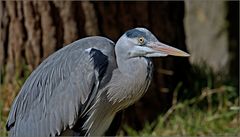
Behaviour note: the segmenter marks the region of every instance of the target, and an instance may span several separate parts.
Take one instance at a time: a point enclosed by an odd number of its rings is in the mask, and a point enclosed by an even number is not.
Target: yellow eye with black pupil
[[[145,43],[144,42],[144,38],[143,37],[139,37],[141,38],[138,38],[138,42],[141,44]]]

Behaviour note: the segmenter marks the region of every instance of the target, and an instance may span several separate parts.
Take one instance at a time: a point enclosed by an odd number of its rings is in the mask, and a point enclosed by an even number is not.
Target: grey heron
[[[158,41],[156,37],[151,32],[145,28],[135,28],[125,32],[119,39],[116,44],[110,40],[106,38],[98,36],[87,37],[74,42],[52,54],[39,65],[31,74],[25,82],[16,98],[11,108],[7,122],[6,127],[9,132],[9,136],[14,137],[40,137],[65,135],[72,136],[82,135],[87,136],[103,135],[111,123],[116,113],[132,104],[142,97],[147,90],[152,78],[152,72],[153,66],[150,57],[163,57],[168,55],[181,56],[190,56],[185,52],[162,43]]]

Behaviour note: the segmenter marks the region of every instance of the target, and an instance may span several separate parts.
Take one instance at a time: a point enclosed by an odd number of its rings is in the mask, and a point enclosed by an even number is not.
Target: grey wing
[[[9,131],[9,136],[22,136],[26,137],[31,136],[39,137],[60,135],[62,131],[68,128],[71,129],[78,120],[80,115],[84,114],[91,105],[98,92],[98,88],[104,85],[104,82],[110,73],[105,71],[110,71],[113,69],[109,69],[109,57],[112,58],[114,53],[113,54],[114,45],[110,40],[100,37],[92,37],[90,38],[86,38],[73,43],[60,50],[52,55],[47,59],[32,73],[24,84],[19,94],[16,98],[10,112],[6,127]]]

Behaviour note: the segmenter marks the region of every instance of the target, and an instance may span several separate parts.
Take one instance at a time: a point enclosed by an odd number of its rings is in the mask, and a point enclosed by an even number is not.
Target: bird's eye
[[[144,38],[143,37],[139,37],[138,40],[139,44],[142,44],[140,45],[144,44]]]

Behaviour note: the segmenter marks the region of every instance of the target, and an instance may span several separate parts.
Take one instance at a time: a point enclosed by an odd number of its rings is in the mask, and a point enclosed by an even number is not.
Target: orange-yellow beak
[[[155,51],[160,53],[163,54],[175,56],[187,57],[191,56],[189,54],[183,51],[173,47],[167,45],[159,42],[151,42],[153,43],[149,43],[148,46],[149,47]]]

